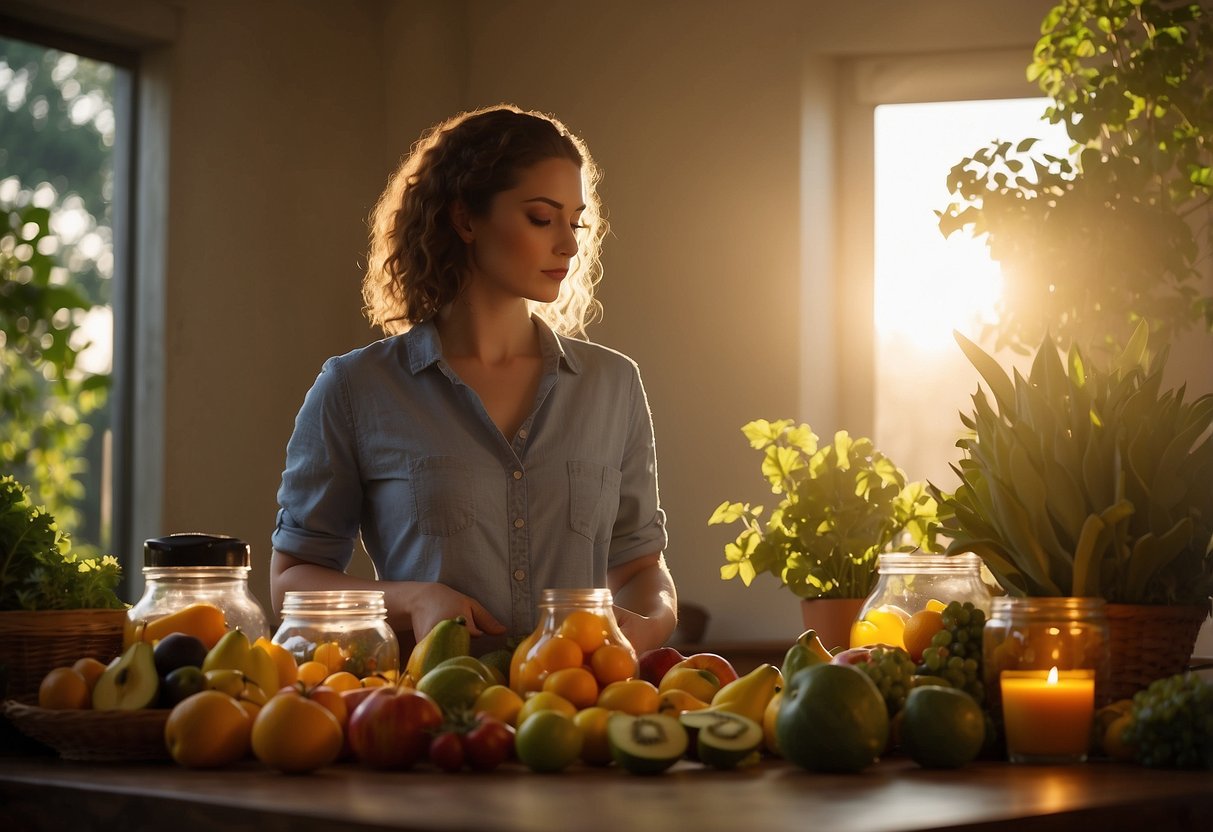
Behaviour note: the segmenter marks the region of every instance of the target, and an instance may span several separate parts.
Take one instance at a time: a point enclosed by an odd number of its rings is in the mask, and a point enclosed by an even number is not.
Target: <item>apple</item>
[[[675,667],[687,667],[699,670],[707,670],[714,675],[722,687],[737,679],[739,675],[729,661],[723,657],[714,653],[702,652],[693,654],[675,665]]]
[[[112,661],[98,679],[93,691],[93,708],[97,710],[136,710],[151,707],[157,700],[160,683],[154,660],[153,648],[149,643],[140,641],[132,644],[118,657]]]
[[[430,735],[443,724],[443,714],[437,703],[427,695],[414,689],[391,686],[374,688],[372,693],[358,705],[350,716],[348,732],[351,748],[359,761],[380,768],[407,769],[426,756]]]
[[[200,667],[187,665],[170,671],[161,681],[159,698],[161,707],[171,708],[193,694],[207,689],[207,680]]]
[[[855,647],[841,651],[833,656],[830,663],[837,665],[853,665],[866,664],[870,662],[872,648],[866,647]]]
[[[657,687],[668,670],[678,663],[688,658],[669,645],[648,650],[638,657],[639,669],[639,678],[652,684]]]

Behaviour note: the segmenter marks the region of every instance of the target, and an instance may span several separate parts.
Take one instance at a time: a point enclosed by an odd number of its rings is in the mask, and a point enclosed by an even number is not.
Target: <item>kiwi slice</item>
[[[667,770],[684,755],[688,746],[688,733],[677,718],[660,714],[651,714],[635,716],[620,712],[611,714],[607,723],[607,736],[613,759],[620,767],[633,774],[655,774]]]
[[[763,742],[763,729],[757,722],[745,716],[722,710],[699,710],[685,712],[680,715],[680,721],[693,737],[692,746],[695,750],[695,756],[704,763],[718,769],[732,769],[748,757],[757,753]]]

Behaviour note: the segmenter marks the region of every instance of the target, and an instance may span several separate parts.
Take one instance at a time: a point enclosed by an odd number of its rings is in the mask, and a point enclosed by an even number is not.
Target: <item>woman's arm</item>
[[[663,645],[673,632],[677,622],[677,598],[675,586],[662,552],[639,557],[608,570],[607,581],[616,606],[615,613],[621,629],[638,654]]]
[[[280,612],[286,591],[331,590],[375,590],[384,592],[389,625],[398,631],[412,630],[419,641],[439,621],[461,615],[466,619],[469,631],[473,636],[504,633],[506,628],[491,615],[479,602],[440,583],[385,581],[361,579],[330,568],[314,564],[275,549],[271,557],[270,577],[272,602],[276,612]]]

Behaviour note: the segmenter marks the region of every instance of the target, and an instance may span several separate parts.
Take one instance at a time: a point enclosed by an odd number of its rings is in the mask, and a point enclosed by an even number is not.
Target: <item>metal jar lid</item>
[[[153,568],[172,567],[251,567],[250,544],[230,536],[195,533],[179,533],[146,540],[144,546],[144,566]]]

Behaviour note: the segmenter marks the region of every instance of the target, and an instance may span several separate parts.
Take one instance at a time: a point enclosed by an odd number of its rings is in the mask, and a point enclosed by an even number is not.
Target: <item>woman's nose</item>
[[[572,228],[563,225],[563,232],[561,233],[554,249],[555,253],[564,256],[571,257],[577,254],[579,248],[576,236]]]

